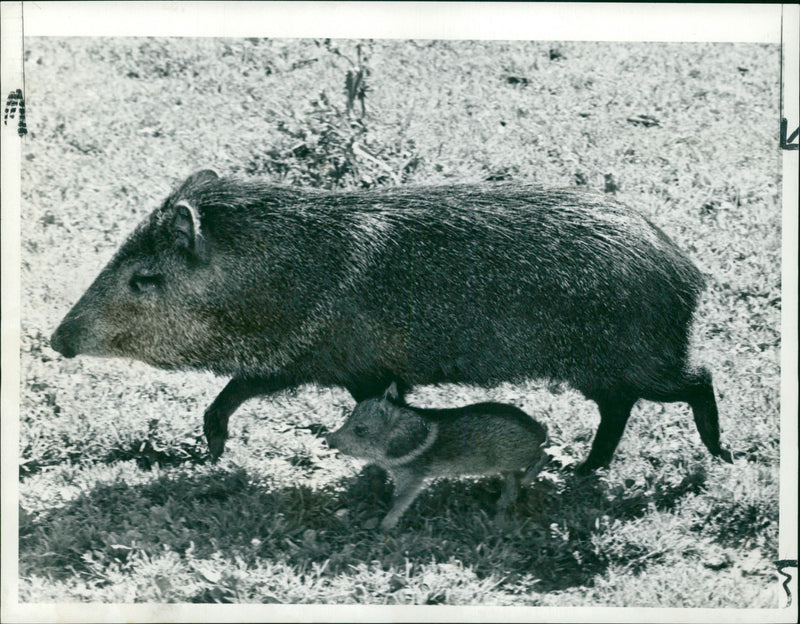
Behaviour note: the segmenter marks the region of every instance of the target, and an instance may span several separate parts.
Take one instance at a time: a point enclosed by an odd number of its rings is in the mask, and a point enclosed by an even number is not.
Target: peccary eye
[[[363,424],[359,424],[354,427],[354,432],[356,436],[360,437],[364,437],[367,435],[368,431],[367,427]]]
[[[129,283],[131,288],[135,293],[140,294],[151,292],[159,288],[163,285],[163,276],[156,274],[138,273],[134,273],[131,278]]]

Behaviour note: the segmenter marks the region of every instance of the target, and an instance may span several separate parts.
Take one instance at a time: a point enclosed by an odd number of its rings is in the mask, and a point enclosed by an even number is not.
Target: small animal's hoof
[[[380,526],[381,530],[387,532],[391,531],[395,529],[398,523],[398,519],[391,519],[385,518],[381,521]]]
[[[493,522],[497,527],[501,529],[505,529],[509,527],[510,523],[509,516],[506,510],[502,510],[496,512],[493,518]]]

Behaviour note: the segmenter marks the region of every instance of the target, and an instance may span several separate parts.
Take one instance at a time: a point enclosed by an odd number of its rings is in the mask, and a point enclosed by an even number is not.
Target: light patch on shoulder
[[[353,270],[345,273],[344,278],[340,284],[340,288],[351,286],[372,264],[377,251],[382,253],[389,240],[392,225],[384,215],[378,213],[356,214],[354,219],[349,222],[352,227],[352,244],[348,252],[350,264]]]
[[[323,331],[329,327],[332,311],[345,292],[355,289],[362,283],[364,274],[373,266],[375,259],[383,254],[386,245],[390,243],[390,237],[393,225],[387,215],[375,212],[373,213],[357,213],[346,221],[348,228],[347,235],[341,238],[341,244],[347,246],[347,264],[343,269],[339,282],[328,291],[320,294],[320,300],[302,324],[275,352],[269,363],[273,368],[281,368],[287,366],[301,353],[313,345]]]

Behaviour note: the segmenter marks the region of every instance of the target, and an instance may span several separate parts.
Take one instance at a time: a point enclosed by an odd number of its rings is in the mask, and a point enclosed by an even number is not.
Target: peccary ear
[[[386,451],[387,458],[394,459],[401,459],[405,456],[411,454],[423,444],[428,436],[429,430],[424,420],[416,414],[407,416],[404,414],[392,431],[389,438]]]
[[[200,215],[192,205],[186,201],[182,200],[175,204],[170,227],[176,246],[180,247],[185,249],[198,259],[204,259],[205,255],[205,246],[200,225]]]
[[[203,169],[192,174],[182,183],[180,190],[186,190],[186,189],[196,185],[200,185],[219,178],[218,174],[214,170],[208,169]]]

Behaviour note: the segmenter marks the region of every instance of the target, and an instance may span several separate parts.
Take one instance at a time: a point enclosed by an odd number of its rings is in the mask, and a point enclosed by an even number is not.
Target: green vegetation
[[[29,601],[320,602],[324,603],[776,607],[779,586],[771,561],[777,558],[781,283],[777,47],[752,45],[547,43],[73,38],[26,40],[27,136],[23,149],[22,383],[20,458],[20,600]],[[492,521],[499,479],[437,481],[419,497],[390,536],[374,528],[388,507],[391,490],[382,473],[328,451],[316,434],[337,427],[354,402],[343,390],[306,387],[248,403],[233,417],[227,452],[217,466],[207,461],[200,416],[225,381],[197,373],[166,373],[137,363],[87,358],[61,359],[49,347],[46,338],[128,233],[184,176],[207,165],[225,173],[268,176],[280,182],[329,188],[507,179],[603,191],[610,173],[619,199],[643,211],[695,259],[710,281],[695,324],[695,352],[715,372],[724,442],[748,457],[731,466],[713,460],[701,444],[687,406],[639,403],[610,469],[582,482],[573,478],[570,464],[585,458],[598,418],[595,406],[572,391],[534,382],[485,390],[455,386],[419,388],[409,398],[415,405],[444,407],[485,400],[512,402],[548,425],[556,457],[501,526]]]

